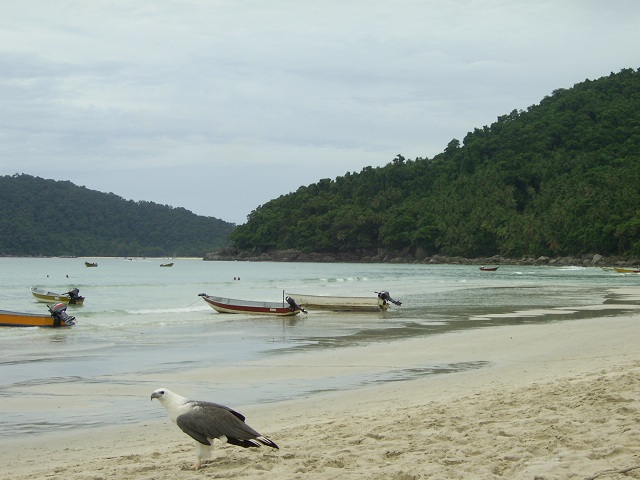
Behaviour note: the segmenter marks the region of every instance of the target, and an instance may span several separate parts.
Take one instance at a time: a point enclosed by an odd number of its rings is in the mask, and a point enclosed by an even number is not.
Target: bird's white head
[[[177,417],[180,413],[184,413],[185,409],[187,406],[188,399],[177,394],[165,388],[161,388],[154,391],[151,395],[151,400],[158,399],[169,414],[170,419],[175,422]]]
[[[156,390],[151,394],[151,400],[156,399],[157,399],[162,403],[173,396],[174,395],[176,395],[171,391],[165,388],[161,388]]]

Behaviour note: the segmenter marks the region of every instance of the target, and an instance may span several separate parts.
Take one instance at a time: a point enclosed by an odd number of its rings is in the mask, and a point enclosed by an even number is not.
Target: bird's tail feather
[[[270,439],[269,438],[264,436],[260,436],[255,439],[264,445],[277,449],[279,449],[278,445]]]
[[[263,445],[271,447],[277,449],[279,449],[278,445],[267,437],[261,436],[254,439],[242,440],[235,438],[228,437],[227,442],[234,445],[246,448],[256,447],[260,447]]]

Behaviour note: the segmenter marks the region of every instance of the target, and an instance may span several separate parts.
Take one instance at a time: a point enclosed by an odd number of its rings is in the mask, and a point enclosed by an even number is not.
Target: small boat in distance
[[[619,273],[640,273],[640,269],[627,268],[615,267],[614,266],[614,270]]]
[[[86,262],[85,260],[85,266],[88,267],[96,267],[99,265],[95,262]]]
[[[160,264],[160,267],[171,267],[175,264],[172,262],[170,263],[168,263]]]
[[[500,267],[487,267],[481,266],[479,269],[482,271],[495,271]]]
[[[377,296],[365,297],[359,297],[312,295],[293,293],[286,293],[290,297],[295,298],[298,303],[303,307],[310,309],[320,309],[336,311],[384,311],[388,309],[391,303],[400,306],[402,303],[391,298],[388,291],[375,292]]]
[[[65,327],[75,325],[75,317],[69,316],[66,312],[67,306],[61,302],[56,304],[48,306],[49,311],[49,315],[41,314],[15,312],[0,310],[0,326],[21,327]]]
[[[79,289],[75,288],[71,289],[70,291],[63,294],[48,291],[31,286],[31,293],[38,301],[48,303],[56,303],[61,302],[72,305],[82,305],[85,298],[79,295]]]
[[[212,296],[202,293],[198,295],[210,306],[219,313],[236,313],[287,316],[298,315],[301,311],[307,313],[303,308],[298,305],[294,299],[288,296],[281,302],[270,302],[243,300]]]

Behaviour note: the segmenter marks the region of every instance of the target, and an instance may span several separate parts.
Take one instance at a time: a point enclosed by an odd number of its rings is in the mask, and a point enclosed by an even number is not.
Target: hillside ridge
[[[10,176],[0,176],[0,255],[23,256],[135,256],[164,257],[168,256],[203,257],[207,252],[229,246],[228,236],[236,225],[218,219],[199,216],[183,208],[176,208],[151,202],[126,200],[112,193],[104,193],[77,186],[68,181],[55,181],[24,174],[17,174]]]

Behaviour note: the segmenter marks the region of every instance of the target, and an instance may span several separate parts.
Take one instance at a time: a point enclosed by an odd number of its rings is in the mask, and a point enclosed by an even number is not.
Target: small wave
[[[323,282],[328,282],[330,283],[339,282],[364,281],[368,281],[370,279],[367,277],[331,277],[329,278],[321,278],[320,281]]]
[[[145,309],[125,310],[124,313],[131,315],[156,315],[161,314],[184,313],[192,313],[196,312],[209,311],[211,307],[205,306],[198,306],[178,307],[174,308],[150,309]]]

